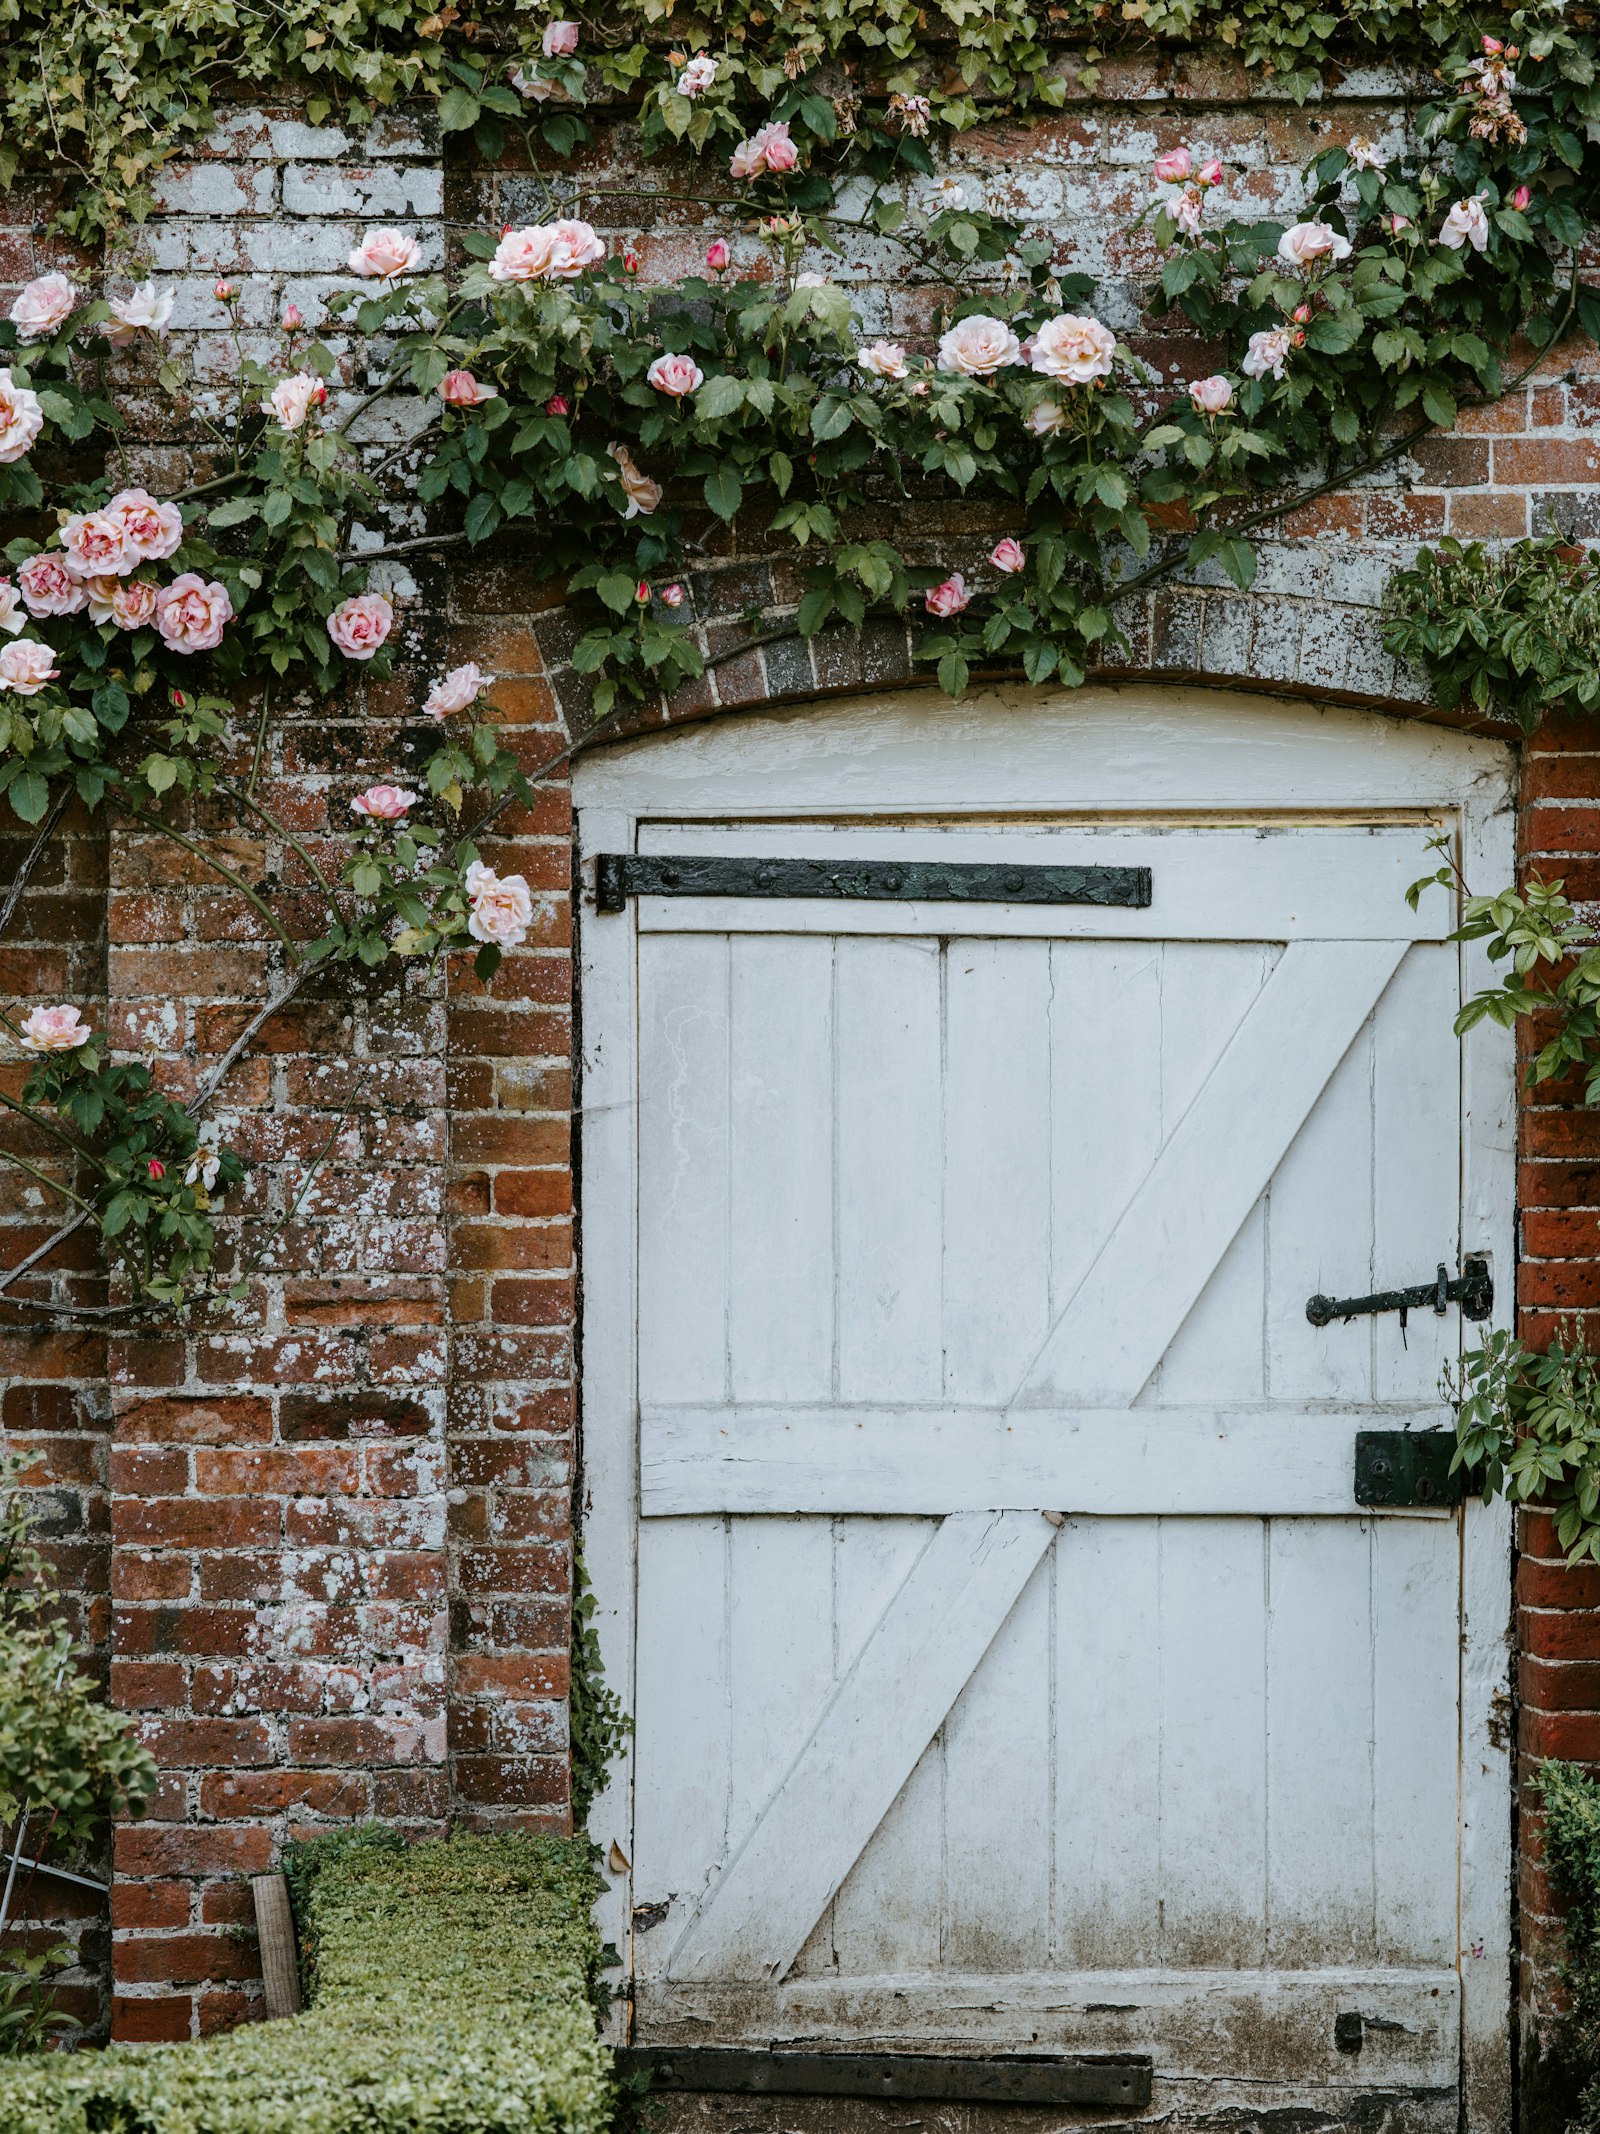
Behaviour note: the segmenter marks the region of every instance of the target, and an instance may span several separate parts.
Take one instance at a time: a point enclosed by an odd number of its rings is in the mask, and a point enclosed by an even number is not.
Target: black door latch
[[[1492,1312],[1494,1291],[1487,1259],[1471,1255],[1464,1259],[1461,1277],[1451,1278],[1446,1265],[1440,1262],[1434,1282],[1354,1298],[1336,1299],[1318,1293],[1308,1299],[1305,1315],[1313,1326],[1325,1326],[1336,1319],[1347,1321],[1357,1316],[1399,1311],[1403,1328],[1408,1310],[1429,1308],[1442,1317],[1449,1303],[1458,1302],[1466,1320],[1484,1321]]]

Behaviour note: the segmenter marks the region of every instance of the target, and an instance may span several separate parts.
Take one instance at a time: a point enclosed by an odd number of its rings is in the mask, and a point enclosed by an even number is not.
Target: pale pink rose
[[[37,640],[15,638],[0,650],[0,689],[11,690],[22,696],[31,696],[40,692],[59,675],[53,650]]]
[[[544,56],[552,58],[571,56],[577,50],[581,28],[576,21],[557,19],[547,25],[542,36],[541,47]]]
[[[134,569],[140,559],[129,547],[125,523],[120,513],[107,510],[69,517],[61,529],[61,537],[68,568],[75,576],[86,577],[124,574]]]
[[[390,602],[383,594],[369,593],[345,600],[327,619],[328,634],[337,648],[348,658],[363,661],[373,658],[390,635],[395,614]]]
[[[498,388],[479,380],[467,369],[455,369],[447,372],[439,387],[440,396],[448,405],[460,407],[474,407],[499,398]]]
[[[904,347],[899,343],[880,340],[858,349],[856,360],[859,367],[870,375],[891,380],[902,380],[908,375],[908,365]]]
[[[1154,176],[1157,182],[1165,184],[1182,184],[1190,177],[1192,166],[1191,154],[1187,147],[1180,147],[1157,157],[1154,166]]]
[[[736,148],[729,164],[730,175],[737,179],[749,180],[765,173],[786,174],[797,167],[799,159],[798,150],[791,138],[787,122],[773,122],[763,127]]]
[[[309,372],[295,374],[276,383],[269,396],[260,402],[261,413],[274,415],[284,433],[293,433],[302,428],[312,408],[322,406],[328,398],[324,381]]]
[[[469,934],[478,941],[504,948],[519,945],[525,939],[533,920],[533,904],[526,881],[520,874],[501,877],[481,862],[475,862],[466,870],[465,885],[471,908],[468,924]]]
[[[172,556],[182,544],[184,527],[181,510],[175,505],[160,502],[140,487],[118,492],[106,507],[107,513],[121,517],[126,548],[140,561],[162,561]]]
[[[717,72],[717,62],[703,52],[690,59],[677,78],[675,86],[678,93],[691,101],[696,99],[715,83]]]
[[[60,1052],[81,1047],[92,1035],[92,1028],[81,1022],[79,1009],[74,1005],[62,1004],[51,1007],[38,1007],[31,1011],[22,1024],[22,1034],[19,1041],[23,1049],[36,1053]]]
[[[357,276],[392,281],[415,271],[421,260],[421,245],[414,236],[393,228],[373,228],[366,231],[359,246],[349,254],[348,265]]]
[[[1117,344],[1112,333],[1095,319],[1063,313],[1045,322],[1033,335],[1031,366],[1035,372],[1076,383],[1086,383],[1111,373]]]
[[[977,377],[989,377],[1000,369],[1020,363],[1021,351],[1016,335],[1004,321],[980,313],[961,320],[942,335],[938,345],[938,365],[941,370]]]
[[[1384,225],[1395,237],[1414,227],[1412,219],[1398,213],[1393,213],[1381,219]]]
[[[1224,168],[1220,159],[1213,157],[1201,165],[1196,174],[1196,180],[1200,185],[1208,187],[1216,185],[1222,181],[1224,174]]]
[[[705,256],[705,265],[711,272],[720,274],[728,268],[731,258],[730,248],[725,240],[717,239],[707,249]]]
[[[123,581],[116,576],[101,576],[87,579],[84,584],[88,605],[89,619],[95,626],[113,621],[113,594]]]
[[[1067,413],[1055,400],[1045,399],[1038,402],[1027,415],[1027,426],[1034,435],[1042,438],[1058,434],[1068,427]]]
[[[87,598],[81,582],[68,570],[65,558],[56,552],[41,550],[25,560],[18,569],[18,581],[23,598],[31,614],[37,617],[72,614],[83,610]]]
[[[1382,172],[1387,169],[1387,161],[1367,136],[1357,136],[1350,142],[1347,152],[1352,167],[1358,171],[1373,171]]]
[[[110,317],[101,327],[102,334],[115,347],[124,348],[132,344],[140,332],[148,332],[158,339],[165,338],[174,308],[174,297],[170,290],[158,290],[153,281],[147,280],[136,288],[127,299],[108,301]]]
[[[351,801],[352,810],[370,820],[395,821],[404,817],[420,796],[406,788],[380,783],[370,787]]]
[[[1284,265],[1300,271],[1329,262],[1338,262],[1348,257],[1352,248],[1349,240],[1319,219],[1294,225],[1284,232],[1278,243],[1277,256]]]
[[[77,293],[66,275],[56,272],[35,279],[26,284],[12,304],[8,317],[18,328],[18,339],[26,343],[50,338],[69,319],[77,304]]]
[[[14,382],[10,368],[0,368],[0,464],[15,463],[27,454],[43,427],[43,410],[37,395],[29,388]]]
[[[453,669],[434,682],[421,708],[425,716],[437,720],[466,710],[474,704],[491,679],[483,673],[476,663],[468,662]]]
[[[661,603],[672,610],[684,605],[686,592],[682,584],[674,582],[661,589],[659,595]]]
[[[489,277],[498,281],[572,279],[605,258],[605,247],[588,222],[564,219],[549,225],[536,225],[505,232],[489,266]]]
[[[927,612],[938,618],[945,618],[961,613],[970,603],[971,596],[959,571],[925,593],[924,602]]]
[[[1197,411],[1209,416],[1215,416],[1225,411],[1233,401],[1233,389],[1229,381],[1218,373],[1192,383],[1188,389],[1190,398]]]
[[[17,588],[8,577],[0,577],[0,630],[10,635],[18,635],[27,626],[28,614]]]
[[[699,366],[688,355],[667,353],[656,358],[649,366],[646,373],[647,382],[658,391],[670,397],[681,399],[697,390],[704,381],[704,375]]]
[[[214,1189],[220,1169],[220,1156],[213,1152],[202,1149],[191,1161],[184,1173],[184,1182],[191,1187],[199,1186],[207,1194]]]
[[[1479,253],[1486,251],[1489,232],[1487,219],[1480,200],[1475,197],[1457,201],[1448,212],[1436,242],[1447,248],[1458,250],[1467,245]]]
[[[1007,537],[999,542],[991,552],[989,560],[995,568],[1006,574],[1014,574],[1026,568],[1026,555],[1021,545],[1015,538]]]
[[[1247,375],[1258,378],[1270,374],[1277,379],[1283,379],[1286,360],[1296,344],[1293,332],[1288,327],[1258,331],[1250,336],[1247,352],[1240,365]]]
[[[540,103],[554,97],[560,100],[564,99],[565,93],[559,84],[546,78],[536,70],[531,75],[516,66],[508,69],[508,77],[513,87],[525,100]]]
[[[663,494],[661,486],[638,468],[626,446],[620,443],[613,443],[607,446],[607,454],[618,464],[620,484],[628,503],[623,515],[626,520],[641,514],[650,515],[660,506]]]
[[[1191,237],[1198,236],[1203,228],[1203,195],[1197,187],[1189,186],[1171,206],[1178,229],[1184,234]]]
[[[114,580],[110,601],[111,619],[119,629],[130,632],[147,626],[154,620],[159,589],[152,581],[143,579]]]
[[[221,643],[225,626],[235,615],[226,587],[219,581],[205,581],[197,572],[184,572],[158,592],[156,602],[157,628],[170,649],[188,655],[214,649]]]

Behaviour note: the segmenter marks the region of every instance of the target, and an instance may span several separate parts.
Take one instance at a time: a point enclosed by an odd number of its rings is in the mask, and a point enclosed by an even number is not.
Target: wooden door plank
[[[673,1953],[668,1973],[683,1980],[772,1981],[783,1975],[882,1819],[1009,1613],[1056,1531],[1039,1513],[965,1513],[945,1520],[910,1572],[849,1673],[823,1708],[808,1740],[743,1845],[737,1849]]]
[[[1130,1404],[1145,1384],[1385,988],[1405,951],[1404,941],[1290,943],[1212,1073],[1170,1135],[1105,1246],[1020,1380],[1011,1405],[1025,1409],[1079,1403],[1110,1407]]]
[[[1385,1408],[1278,1405],[1008,1411],[926,1407],[644,1407],[641,1418],[641,1510],[646,1519],[712,1513],[923,1515],[997,1509],[1042,1509],[1108,1515],[1353,1515],[1354,1433],[1367,1428],[1430,1429],[1442,1422],[1437,1400]]]

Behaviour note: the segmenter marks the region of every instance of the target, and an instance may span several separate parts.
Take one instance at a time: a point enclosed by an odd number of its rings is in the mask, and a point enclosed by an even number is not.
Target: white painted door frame
[[[582,758],[574,771],[581,859],[582,1178],[584,1533],[607,1677],[632,1708],[636,1539],[640,1485],[636,1356],[636,918],[594,914],[593,854],[638,849],[640,822],[859,820],[917,817],[991,822],[1155,819],[1236,823],[1431,818],[1454,825],[1464,874],[1473,885],[1510,880],[1514,861],[1513,765],[1505,746],[1402,719],[1219,692],[1134,685],[1051,695],[1020,691],[978,693],[955,707],[916,691],[708,722]],[[1510,1521],[1504,1507],[1469,1505],[1462,1520],[1462,1848],[1459,1898],[1464,2085],[1470,2134],[1500,2134],[1509,2111],[1511,1776],[1504,1721],[1510,1654]],[[1483,1024],[1462,1042],[1462,1235],[1489,1242],[1497,1281],[1496,1322],[1510,1324],[1514,1265],[1514,1066],[1506,1035]],[[629,1961],[631,1884],[616,1860],[631,1858],[633,1769],[624,1756],[594,1811],[590,1829],[614,1862],[601,1925]],[[1489,980],[1487,958],[1463,948],[1463,992]]]

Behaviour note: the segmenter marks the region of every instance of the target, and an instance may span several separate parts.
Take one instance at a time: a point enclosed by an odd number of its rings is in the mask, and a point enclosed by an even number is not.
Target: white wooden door
[[[1148,746],[1149,713],[1118,698],[1061,716],[1008,768],[1015,719],[965,737],[922,705],[840,716],[794,761],[795,724],[697,737],[698,779],[675,741],[586,772],[579,790],[586,850],[1148,865],[1149,909],[652,897],[585,921],[585,1427],[598,1584],[637,1724],[632,1783],[602,1804],[595,1831],[632,1863],[626,1927],[636,2040],[894,2042],[925,2050],[1148,2051],[1160,2109],[1210,2097],[1313,2104],[1366,2089],[1406,2100],[1396,2126],[1454,2126],[1464,2064],[1472,2127],[1500,2122],[1507,2006],[1506,1769],[1490,1700],[1504,1679],[1509,1555],[1498,1514],[1361,1514],[1351,1487],[1357,1429],[1438,1425],[1439,1365],[1462,1341],[1457,1312],[1311,1327],[1305,1300],[1415,1281],[1482,1250],[1508,1286],[1503,1059],[1465,1061],[1450,1028],[1464,978],[1443,895],[1412,915],[1403,897],[1441,820],[1493,860],[1506,772],[1498,750],[1435,734],[1402,751],[1379,721],[1191,701],[1182,737],[1130,804],[1115,745]],[[962,741],[1025,807],[975,803]],[[1278,774],[1240,773],[1236,744],[1254,735]],[[1360,2054],[1338,2049],[1335,2017],[1364,2016]]]

